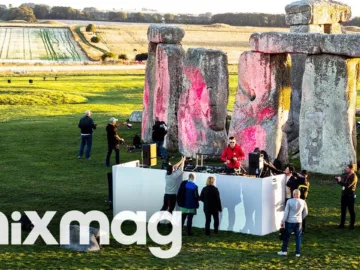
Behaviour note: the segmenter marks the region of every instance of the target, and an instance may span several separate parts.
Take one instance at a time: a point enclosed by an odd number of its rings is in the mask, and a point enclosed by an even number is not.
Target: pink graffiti
[[[142,124],[142,130],[141,134],[143,139],[145,139],[145,135],[147,130],[148,118],[148,114],[149,96],[149,86],[148,81],[146,78],[145,81],[144,94],[143,103],[143,107]]]
[[[190,87],[183,92],[180,96],[180,100],[178,117],[179,127],[179,136],[184,152],[196,153],[201,143],[201,140],[206,141],[206,134],[205,130],[208,130],[209,126],[208,118],[210,117],[210,109],[209,111],[210,98],[206,82],[205,82],[200,69],[196,67],[186,66],[184,69],[184,73],[190,82]]]
[[[261,124],[262,121],[266,119],[271,119],[276,113],[273,109],[269,108],[265,108],[260,112],[259,112],[257,116],[257,120],[256,122],[257,124]]]
[[[167,54],[163,47],[159,46],[157,47],[156,76],[156,85],[154,95],[154,109],[153,107],[154,116],[158,117],[162,121],[167,122],[168,110],[168,105],[170,94],[170,79],[169,72],[168,59]]]
[[[250,151],[251,152],[256,148],[254,147],[258,147],[261,149],[266,149],[266,143],[267,135],[265,129],[259,125],[255,125],[246,128],[240,131],[240,133],[236,135],[237,139],[245,154],[246,157]]]

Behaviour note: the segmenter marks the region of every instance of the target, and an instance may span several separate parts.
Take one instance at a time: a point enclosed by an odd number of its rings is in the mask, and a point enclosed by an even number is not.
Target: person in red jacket
[[[228,169],[237,169],[241,167],[241,163],[240,163],[245,157],[245,155],[241,147],[237,144],[236,145],[236,141],[235,137],[230,137],[229,140],[229,145],[226,147],[221,156],[221,160],[225,162]]]

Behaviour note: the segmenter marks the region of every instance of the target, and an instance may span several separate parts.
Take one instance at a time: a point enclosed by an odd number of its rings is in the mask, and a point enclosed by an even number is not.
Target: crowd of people
[[[199,207],[199,201],[202,201],[204,206],[203,210],[206,218],[205,225],[205,234],[210,237],[210,230],[211,218],[213,218],[214,224],[214,233],[217,234],[219,229],[219,215],[222,211],[222,207],[219,190],[215,186],[216,179],[212,176],[209,176],[206,181],[206,185],[199,194],[198,187],[195,183],[196,174],[192,173],[188,174],[188,179],[183,181],[178,189],[177,184],[177,180],[184,171],[185,156],[180,161],[174,165],[167,164],[165,180],[165,192],[163,204],[161,211],[169,211],[171,214],[175,208],[177,203],[182,213],[182,222],[183,226],[187,220],[187,235],[192,236],[192,224],[193,218],[196,214]],[[266,152],[256,148],[254,151],[263,155],[264,160],[264,175],[266,176],[273,172],[277,174],[281,173],[285,173],[285,206],[284,215],[280,225],[284,232],[282,250],[278,252],[278,255],[287,255],[288,243],[291,235],[295,233],[296,241],[296,257],[300,256],[302,236],[305,232],[306,218],[308,211],[306,200],[309,193],[310,184],[307,170],[301,170],[298,174],[294,167],[290,165],[286,166],[284,171],[276,167],[270,162]],[[355,193],[357,182],[357,177],[352,164],[348,164],[345,169],[346,173],[344,177],[337,176],[335,179],[338,184],[342,186],[341,207],[341,219],[338,228],[345,228],[346,211],[350,212],[350,221],[349,230],[354,229],[355,219],[355,213],[354,206],[356,197]],[[90,159],[92,143],[92,134],[97,126],[91,117],[91,112],[87,110],[84,117],[81,118],[78,125],[81,131],[81,141],[78,154],[78,158],[82,158],[86,146],[85,158]],[[236,143],[235,137],[229,137],[229,143],[222,153],[221,158],[228,170],[241,171],[241,163],[245,158],[244,150]],[[118,119],[112,117],[106,127],[108,147],[105,165],[110,167],[110,158],[113,151],[115,152],[115,159],[116,165],[120,163],[119,143],[125,142],[118,134],[117,129],[121,124],[117,124]],[[159,154],[164,159],[168,158],[164,145],[164,139],[167,132],[167,125],[162,121],[156,118],[152,130],[152,141],[156,143]]]

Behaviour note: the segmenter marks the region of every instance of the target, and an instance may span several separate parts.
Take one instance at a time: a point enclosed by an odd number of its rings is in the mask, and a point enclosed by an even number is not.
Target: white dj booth
[[[262,178],[219,174],[195,173],[196,177],[195,182],[199,189],[199,194],[205,185],[207,177],[213,176],[217,179],[215,184],[219,190],[223,209],[220,215],[220,230],[238,232],[256,235],[265,235],[279,230],[281,220],[283,216],[285,197],[285,174]],[[114,216],[120,212],[125,211],[147,211],[147,220],[162,207],[165,188],[165,170],[139,167],[139,161],[135,161],[117,165],[112,167],[113,177],[113,212]],[[200,200],[200,206],[193,220],[193,227],[204,228],[205,224],[205,216],[203,210],[203,204]],[[184,172],[182,176],[178,178],[178,186],[180,186],[181,181],[186,178],[190,172]]]

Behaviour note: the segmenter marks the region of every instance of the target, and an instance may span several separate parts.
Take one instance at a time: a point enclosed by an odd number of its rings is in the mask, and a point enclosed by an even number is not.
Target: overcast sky
[[[283,0],[220,0],[216,1],[210,0],[133,0],[115,0],[111,1],[87,0],[63,0],[59,1],[49,0],[1,0],[1,4],[11,4],[15,7],[23,3],[29,2],[37,4],[46,4],[50,6],[70,6],[74,8],[82,9],[85,7],[95,7],[101,10],[122,9],[126,10],[131,9],[139,10],[142,8],[148,8],[155,9],[160,12],[187,13],[201,13],[210,12],[214,13],[237,12],[279,13],[285,13],[284,9],[286,5],[295,1]],[[360,0],[347,0],[345,1],[341,1],[351,6],[353,15],[360,16]]]

